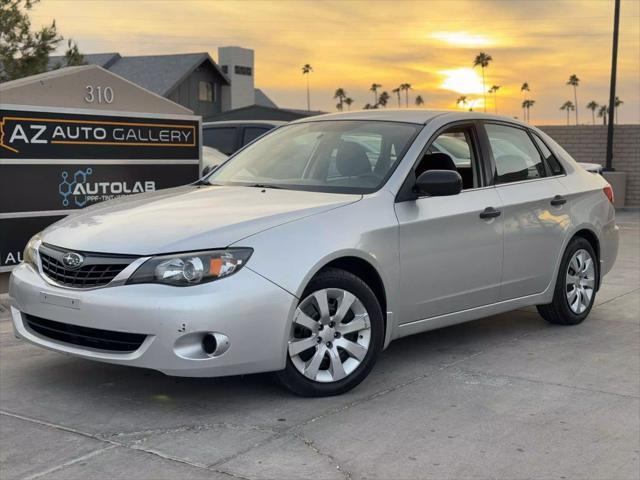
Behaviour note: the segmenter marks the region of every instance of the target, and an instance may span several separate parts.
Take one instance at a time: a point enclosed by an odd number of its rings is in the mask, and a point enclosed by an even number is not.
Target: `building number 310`
[[[96,103],[103,104],[101,103],[111,104],[114,99],[114,93],[112,88],[108,86],[107,87],[88,85],[85,88],[86,94],[84,98],[85,102],[90,103]]]

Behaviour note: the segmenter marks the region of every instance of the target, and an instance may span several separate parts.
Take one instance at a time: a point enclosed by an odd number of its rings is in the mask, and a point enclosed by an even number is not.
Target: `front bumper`
[[[231,277],[197,286],[177,287],[155,284],[124,285],[83,291],[52,286],[28,265],[22,263],[12,271],[9,290],[14,331],[19,338],[52,350],[93,360],[152,369],[176,376],[209,377],[281,370],[285,367],[289,322],[298,300],[295,297],[246,267]],[[148,335],[139,347],[133,352],[121,353],[95,349],[55,340],[37,333],[26,324],[26,315],[89,328]],[[219,356],[209,357],[199,350],[200,343],[194,340],[209,332],[220,333],[228,337],[230,344],[228,349]],[[48,303],[43,300],[47,295],[65,300]]]

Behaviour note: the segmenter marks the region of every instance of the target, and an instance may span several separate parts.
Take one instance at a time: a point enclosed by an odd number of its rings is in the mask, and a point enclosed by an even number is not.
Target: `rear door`
[[[527,129],[512,124],[483,122],[492,161],[495,187],[503,205],[502,214],[504,225],[504,252],[502,282],[499,299],[506,300],[539,293],[545,290],[554,276],[555,263],[560,251],[569,221],[565,187],[558,182]]]
[[[447,127],[436,134],[426,146],[423,156],[407,179],[403,191],[415,185],[415,172],[429,170],[428,156],[436,152],[449,155],[463,179],[463,190],[459,195],[402,199],[402,191],[395,205],[399,226],[401,280],[402,324],[497,302],[500,285],[502,261],[502,219],[500,215],[501,201],[495,189],[487,183],[483,171],[477,132],[475,123],[465,123]]]

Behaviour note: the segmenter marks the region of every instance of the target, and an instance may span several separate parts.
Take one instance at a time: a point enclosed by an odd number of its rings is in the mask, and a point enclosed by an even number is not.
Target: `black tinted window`
[[[245,127],[243,135],[243,140],[242,144],[243,146],[251,142],[265,133],[270,130],[270,128],[262,127]]]
[[[206,128],[203,132],[203,144],[214,148],[228,155],[234,153],[236,149],[236,127],[217,127],[215,128]]]
[[[560,163],[543,141],[539,138],[537,134],[532,134],[535,141],[543,155],[545,160],[551,171],[553,175],[559,175],[564,173],[564,170]]]

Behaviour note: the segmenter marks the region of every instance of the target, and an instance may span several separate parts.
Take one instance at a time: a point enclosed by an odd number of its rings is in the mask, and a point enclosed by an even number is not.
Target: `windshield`
[[[422,125],[377,121],[319,121],[289,125],[275,130],[238,153],[208,177],[208,181],[214,184],[255,186],[346,193],[367,193],[379,189],[394,169],[420,129]]]

